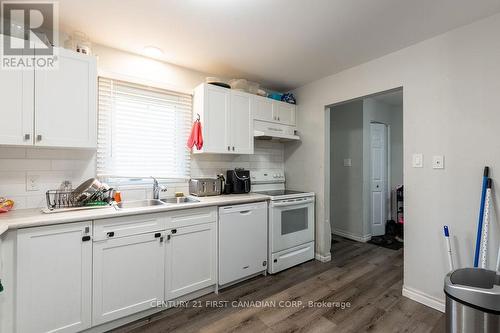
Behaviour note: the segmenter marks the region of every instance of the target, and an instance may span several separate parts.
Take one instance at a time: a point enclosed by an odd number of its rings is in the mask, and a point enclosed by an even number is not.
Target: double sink
[[[200,201],[194,198],[186,197],[175,197],[177,198],[155,199],[149,199],[132,201],[128,201],[117,203],[117,207],[121,209],[138,208],[155,206],[170,205],[177,205],[189,203],[195,203]]]

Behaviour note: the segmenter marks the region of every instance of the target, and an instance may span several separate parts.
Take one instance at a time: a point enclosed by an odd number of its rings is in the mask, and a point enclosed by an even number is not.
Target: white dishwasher
[[[219,285],[223,286],[232,283],[237,282],[261,272],[265,274],[267,267],[267,249],[268,219],[267,202],[266,202],[219,207]]]

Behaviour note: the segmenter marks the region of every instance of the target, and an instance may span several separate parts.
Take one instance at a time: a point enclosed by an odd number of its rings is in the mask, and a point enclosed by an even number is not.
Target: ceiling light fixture
[[[154,58],[158,58],[162,56],[163,55],[163,51],[160,49],[156,47],[152,46],[145,46],[143,50],[143,54],[146,56]]]

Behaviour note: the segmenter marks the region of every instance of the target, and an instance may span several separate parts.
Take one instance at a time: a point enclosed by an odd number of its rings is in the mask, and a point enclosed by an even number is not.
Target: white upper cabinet
[[[201,151],[194,150],[195,153],[219,153],[242,154],[253,154],[253,125],[251,119],[251,108],[250,97],[251,95],[212,85],[206,84],[202,84],[195,89],[194,104],[193,108],[195,117],[199,114],[202,127],[204,144]]]
[[[195,117],[199,114],[202,127],[204,145],[201,151],[194,150],[195,152],[218,153],[227,153],[230,139],[229,127],[230,97],[230,90],[212,85],[200,85],[195,89],[195,93],[193,107]]]
[[[48,147],[91,148],[96,148],[97,118],[97,73],[95,57],[84,55],[65,49],[58,49],[58,67],[51,70],[1,70],[0,81],[0,99],[2,103],[0,110],[0,115],[3,124],[7,124],[0,133],[0,145],[32,145]]]
[[[292,104],[284,102],[283,102],[278,101],[274,102],[274,111],[273,113],[276,121],[278,122],[287,125],[295,125],[296,123],[296,106]]]
[[[33,145],[33,139],[34,101],[34,72],[23,70],[0,70],[0,100],[2,104],[0,108],[0,115],[1,123],[4,124],[0,133],[0,144],[11,145]],[[3,52],[3,43],[0,43],[0,52]]]
[[[252,97],[252,115],[254,119],[265,121],[274,122],[274,104],[273,100],[265,97],[257,96]]]
[[[253,129],[253,125],[251,111],[251,95],[237,91],[231,91],[231,105],[229,118],[230,118],[229,128],[230,136],[231,152],[239,154],[253,154],[254,150]]]
[[[258,120],[294,126],[296,124],[296,106],[285,102],[278,101],[263,97],[259,96],[253,96],[253,101],[252,112],[254,120]]]
[[[25,333],[52,332],[65,333],[78,332],[90,328],[91,324],[92,252],[92,221],[34,228],[21,229],[17,231],[17,278],[16,283],[17,325],[17,333]]]
[[[96,128],[97,102],[96,98],[97,82],[96,62],[95,58],[80,54],[64,49],[59,49],[58,62],[58,69],[52,70],[35,70],[35,146],[90,148],[96,147]]]

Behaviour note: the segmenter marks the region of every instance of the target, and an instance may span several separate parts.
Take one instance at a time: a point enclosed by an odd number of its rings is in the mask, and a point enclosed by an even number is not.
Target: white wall
[[[444,296],[442,291],[443,277],[447,269],[447,264],[441,230],[444,223],[450,225],[459,266],[468,265],[472,262],[482,169],[485,164],[491,165],[494,180],[500,173],[500,141],[497,136],[500,119],[498,96],[500,89],[500,37],[500,15],[495,15],[356,67],[311,83],[295,91],[299,106],[297,114],[301,130],[302,142],[285,146],[285,165],[290,186],[317,192],[317,251],[326,256],[330,247],[330,226],[324,213],[325,181],[325,106],[399,87],[404,87],[404,172],[405,194],[405,246],[404,285],[406,294],[441,309]],[[498,221],[494,216],[490,256],[490,262],[494,260],[499,241]],[[430,167],[433,154],[443,154],[445,158],[445,170],[435,170]],[[411,155],[415,152],[424,153],[424,169],[411,168]],[[495,209],[499,207],[500,197],[495,195]]]
[[[362,238],[364,234],[363,225],[363,186],[363,101],[360,100],[332,107],[330,112],[330,183],[330,209],[330,222],[333,233],[355,238]],[[351,159],[351,167],[344,166],[344,159]]]
[[[49,189],[57,189],[62,181],[69,180],[76,186],[83,181],[95,176],[95,151],[89,150],[0,147],[0,196],[11,198],[15,201],[15,209],[42,207],[46,205],[45,192]],[[132,54],[100,45],[93,45],[93,52],[98,58],[98,69],[99,75],[189,93],[209,75],[181,67]],[[217,172],[237,167],[242,167],[253,170],[269,168],[284,170],[283,143],[257,142],[254,156],[242,155],[194,155],[192,162],[192,176],[215,176]],[[122,199],[127,200],[141,199],[152,196],[151,186],[118,187],[122,192]],[[168,183],[168,191],[162,195],[172,197],[177,190],[188,194],[188,182]],[[36,191],[27,191],[26,184],[27,175],[39,175],[40,189]]]

